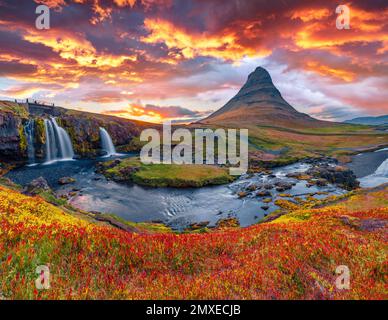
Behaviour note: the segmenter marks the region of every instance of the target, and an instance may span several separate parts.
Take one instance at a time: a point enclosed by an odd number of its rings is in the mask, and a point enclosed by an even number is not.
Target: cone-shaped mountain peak
[[[291,127],[303,125],[315,126],[325,122],[314,119],[309,116],[294,109],[282,96],[278,89],[276,88],[268,71],[261,67],[257,67],[255,71],[250,74],[246,82],[237,94],[227,104],[207,118],[200,122],[209,124],[218,123],[238,123],[242,122],[246,123],[257,124],[275,125],[288,126],[289,123]]]

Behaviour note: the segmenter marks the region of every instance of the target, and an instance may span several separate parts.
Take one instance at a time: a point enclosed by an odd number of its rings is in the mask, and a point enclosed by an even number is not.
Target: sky
[[[388,114],[388,0],[340,2],[325,0],[138,0],[0,0],[0,99],[34,99],[70,108],[154,122],[166,120],[189,122],[203,118],[221,107],[236,94],[251,72],[258,66],[266,68],[285,99],[298,110],[323,120],[340,121],[360,116]],[[34,11],[40,3],[50,7],[50,29],[38,30],[34,24],[38,16]],[[350,10],[350,29],[336,29],[336,6],[346,4]]]

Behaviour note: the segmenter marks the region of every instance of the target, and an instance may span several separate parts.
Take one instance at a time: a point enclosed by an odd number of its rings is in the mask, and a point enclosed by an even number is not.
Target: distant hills
[[[207,124],[231,124],[242,123],[271,125],[285,127],[319,127],[332,125],[332,123],[315,119],[306,114],[299,112],[295,109],[284,99],[279,91],[275,86],[268,71],[259,66],[254,72],[250,74],[246,82],[237,94],[223,107],[206,118],[200,121],[200,123]]]
[[[371,125],[388,125],[388,115],[382,115],[384,116],[370,117],[360,117],[349,120],[344,121],[344,123],[354,124]]]

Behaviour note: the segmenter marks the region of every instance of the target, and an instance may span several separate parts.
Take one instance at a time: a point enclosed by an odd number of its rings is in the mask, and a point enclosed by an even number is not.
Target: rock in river
[[[76,182],[76,179],[75,179],[71,177],[63,177],[59,179],[58,182],[60,185],[64,185],[69,184]]]
[[[357,188],[359,186],[359,182],[357,181],[356,177],[351,170],[346,167],[340,166],[336,166],[324,165],[322,166],[318,166],[308,169],[306,173],[314,177],[324,179],[331,183],[335,184],[345,189],[350,190]]]
[[[43,177],[38,177],[40,178],[35,179],[25,186],[25,187],[22,192],[27,195],[36,195],[42,193],[40,192],[49,191],[51,192],[51,188],[49,186],[47,182]]]

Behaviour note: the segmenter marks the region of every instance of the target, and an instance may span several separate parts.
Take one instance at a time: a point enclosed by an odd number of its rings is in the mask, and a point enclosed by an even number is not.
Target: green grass
[[[103,170],[106,176],[121,181],[132,181],[138,184],[154,187],[175,187],[179,188],[192,187],[201,187],[207,185],[217,185],[229,183],[235,179],[229,175],[228,169],[215,166],[205,165],[188,165],[166,164],[143,164],[137,159],[125,159],[119,164],[110,169],[111,161],[103,164],[107,169]],[[137,168],[137,172],[128,173],[129,168]]]

